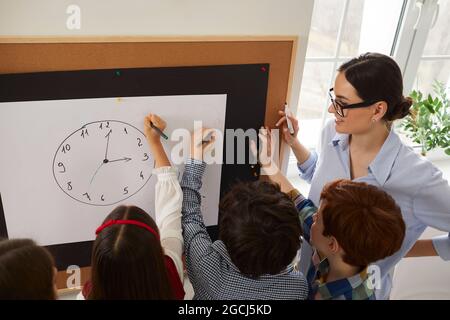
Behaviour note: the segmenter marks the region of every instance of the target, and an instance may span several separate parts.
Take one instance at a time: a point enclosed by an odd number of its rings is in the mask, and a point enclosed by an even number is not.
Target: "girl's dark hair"
[[[359,97],[365,101],[386,101],[388,108],[383,120],[390,121],[403,118],[410,114],[409,110],[412,104],[412,98],[403,96],[403,83],[401,71],[398,65],[391,57],[377,53],[365,53],[341,65],[337,71],[344,72],[346,78],[356,90]]]
[[[93,246],[92,259],[92,289],[88,297],[90,299],[174,299],[174,294],[170,284],[164,258],[163,249],[159,239],[147,229],[134,225],[112,225],[99,232]],[[134,206],[119,206],[106,217],[104,223],[110,220],[134,220],[144,223],[159,232],[155,222],[144,210]]]
[[[36,300],[36,299],[49,300],[56,299],[54,288],[54,280],[55,274],[53,257],[46,249],[37,245],[33,240],[27,239],[13,239],[11,240],[0,240],[0,300],[15,300],[19,299]]]
[[[292,200],[285,193],[281,192],[279,185],[261,181],[238,183],[223,197],[219,206],[219,237],[224,243],[232,261],[243,275],[253,278],[266,274],[277,274],[284,270],[293,260],[301,245],[302,230],[298,216],[298,212]]]

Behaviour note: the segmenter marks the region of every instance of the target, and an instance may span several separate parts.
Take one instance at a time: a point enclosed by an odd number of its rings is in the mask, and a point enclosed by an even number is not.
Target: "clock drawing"
[[[144,133],[135,127],[125,122],[113,120],[104,120],[87,123],[71,134],[61,143],[56,151],[53,161],[53,174],[56,182],[62,191],[74,200],[90,205],[99,206],[106,206],[118,203],[132,196],[141,190],[149,180],[154,166],[154,160],[149,151]]]

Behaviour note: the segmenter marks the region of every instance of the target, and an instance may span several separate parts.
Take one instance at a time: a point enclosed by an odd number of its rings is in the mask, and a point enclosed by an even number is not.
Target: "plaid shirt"
[[[201,196],[199,192],[202,184],[202,176],[206,166],[205,162],[189,159],[186,164],[181,184],[183,192],[182,221],[185,253],[188,275],[195,293],[194,299],[226,300],[231,299],[248,300],[255,299],[259,300],[278,299],[306,299],[308,292],[308,287],[305,277],[299,272],[295,270],[293,265],[288,266],[283,272],[275,275],[264,275],[255,279],[244,276],[232,262],[223,241],[218,240],[213,243],[205,227],[201,213]]]
[[[362,272],[351,277],[329,282],[324,281],[329,271],[329,263],[327,258],[321,260],[316,249],[312,257],[312,262],[307,275],[308,283],[310,287],[309,299],[318,300],[375,300],[375,295],[372,284],[368,276],[366,267]],[[318,211],[312,201],[304,198],[300,193],[294,200],[297,208],[304,232],[304,239],[310,243],[310,232],[313,221],[313,215]]]

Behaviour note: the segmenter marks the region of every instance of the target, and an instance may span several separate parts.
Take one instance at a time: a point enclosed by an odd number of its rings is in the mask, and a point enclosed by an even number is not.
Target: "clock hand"
[[[112,160],[104,159],[100,165],[95,172],[90,181],[90,183],[91,185],[94,179],[94,178],[100,169],[104,164],[112,162],[123,161],[127,162],[131,160],[132,160],[132,158],[124,157],[124,158]]]
[[[90,185],[91,185],[94,179],[94,178],[98,172],[101,167],[102,167],[104,163],[108,163],[107,162],[106,158],[103,162],[102,160],[102,162],[95,172],[90,181]]]
[[[105,157],[104,160],[107,160],[107,156],[109,144],[109,141],[110,135],[112,131],[112,129],[110,129],[110,130],[106,136],[104,137],[107,137],[107,144],[105,153]]]
[[[124,157],[120,159],[109,160],[105,163],[117,162],[118,161],[123,161],[127,162],[131,160],[132,160],[132,158]]]

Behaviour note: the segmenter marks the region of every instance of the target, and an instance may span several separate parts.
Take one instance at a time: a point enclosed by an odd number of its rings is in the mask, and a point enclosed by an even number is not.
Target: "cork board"
[[[265,121],[266,125],[273,125],[278,117],[277,113],[287,100],[289,93],[293,57],[297,40],[293,39],[258,41],[260,40],[242,41],[196,41],[162,42],[114,42],[109,39],[104,40],[111,42],[51,43],[0,43],[0,73],[17,73],[49,71],[149,67],[194,66],[264,63],[270,64],[270,70]]]
[[[56,39],[0,40],[0,74],[51,71],[124,68],[155,67],[198,66],[265,63],[270,64],[270,69],[266,105],[265,124],[272,127],[278,119],[277,113],[288,99],[293,67],[292,63],[296,48],[296,38],[275,39],[225,40],[162,41],[151,39],[122,39],[118,38],[96,39],[83,39],[73,40]],[[62,271],[58,272],[57,283],[58,289],[66,288],[66,280],[69,275]],[[81,284],[89,277],[89,268],[81,268]]]

